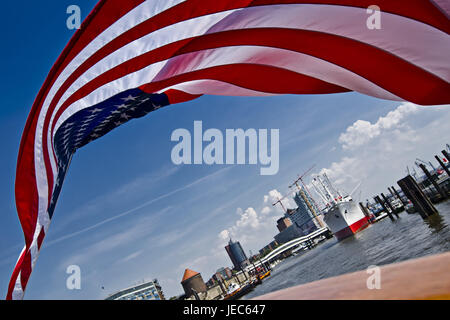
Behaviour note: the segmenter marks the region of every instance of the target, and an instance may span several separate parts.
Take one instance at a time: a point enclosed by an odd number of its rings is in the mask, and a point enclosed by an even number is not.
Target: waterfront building
[[[185,269],[185,270],[181,283],[187,297],[189,297],[193,295],[195,290],[196,293],[203,293],[207,291],[207,288],[205,283],[202,278],[201,274],[195,271],[189,269]]]
[[[321,227],[317,221],[314,214],[318,215],[320,211],[319,210],[312,199],[307,192],[301,190],[295,194],[294,199],[298,207],[296,210],[287,213],[285,217],[289,217],[292,222],[300,231],[301,235],[306,235],[313,232]],[[314,210],[314,213],[311,211]]]
[[[278,234],[274,236],[276,242],[280,243],[278,244],[283,244],[289,241],[299,237],[304,236],[303,230],[299,228],[294,224],[292,225],[280,232]]]
[[[209,288],[215,285],[216,284],[216,280],[214,278],[214,274],[213,277],[210,278],[206,283],[207,288]]]
[[[221,275],[223,274],[219,273],[215,272],[217,273],[213,274],[212,279],[218,282],[223,281],[225,278]]]
[[[159,284],[157,279],[146,282],[142,284],[136,285],[122,290],[109,296],[106,300],[164,300],[165,298],[162,290]]]
[[[230,240],[228,244],[225,248],[236,270],[240,270],[246,266],[250,264],[250,263],[239,241],[233,242],[230,237]]]
[[[292,221],[287,217],[283,217],[277,220],[277,227],[280,232],[281,232],[287,228],[291,225],[292,225]]]
[[[221,275],[223,279],[228,279],[232,277],[232,270],[228,267],[221,267],[223,268],[219,268],[216,272],[216,274],[220,274]]]
[[[260,255],[264,255],[267,252],[269,252],[275,249],[279,244],[280,243],[276,240],[274,240],[267,245],[261,249],[259,251]]]

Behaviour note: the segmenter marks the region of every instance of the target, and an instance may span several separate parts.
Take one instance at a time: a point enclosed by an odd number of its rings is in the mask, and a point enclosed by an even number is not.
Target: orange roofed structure
[[[206,285],[202,278],[200,273],[197,272],[190,269],[185,269],[185,270],[181,284],[182,285],[184,290],[187,297],[189,297],[193,295],[193,290],[198,293],[207,291]]]
[[[185,271],[183,277],[182,282],[195,276],[195,275],[199,274],[199,273],[190,269],[185,269]]]

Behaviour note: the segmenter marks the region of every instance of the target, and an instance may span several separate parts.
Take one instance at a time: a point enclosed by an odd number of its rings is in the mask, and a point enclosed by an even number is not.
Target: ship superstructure
[[[350,195],[342,196],[341,192],[334,188],[326,174],[322,174],[324,175],[315,177],[312,184],[324,203],[326,204],[323,213],[324,221],[337,239],[341,240],[350,236],[366,228],[369,224],[369,219],[360,208],[359,205],[354,202]]]

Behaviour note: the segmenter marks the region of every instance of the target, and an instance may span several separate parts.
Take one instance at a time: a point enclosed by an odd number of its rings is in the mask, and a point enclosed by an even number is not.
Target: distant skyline
[[[407,103],[380,100],[355,93],[330,95],[279,96],[259,98],[204,96],[196,100],[163,108],[141,119],[134,120],[78,151],[74,156],[50,228],[28,286],[24,299],[104,299],[108,295],[144,279],[158,279],[167,298],[182,293],[181,279],[186,268],[200,272],[205,281],[220,268],[232,265],[224,248],[230,237],[241,243],[248,256],[250,250],[255,253],[273,240],[273,236],[278,233],[276,222],[283,214],[281,208],[271,206],[276,198],[289,192],[288,187],[297,176],[315,164],[314,174],[324,170],[340,189],[349,192],[361,181],[361,187],[354,193],[354,198],[363,200],[385,190],[406,174],[406,165],[412,166],[416,157],[435,163],[433,157],[449,143],[450,106],[422,107]],[[13,267],[23,245],[23,236],[15,208],[14,191],[15,169],[21,134],[32,103],[49,70],[73,32],[65,28],[66,10],[71,1],[61,1],[56,4],[29,3],[25,11],[12,4],[6,4],[8,14],[2,20],[2,38],[10,49],[0,52],[4,77],[1,82],[0,132],[3,136],[0,163],[1,218],[0,233],[0,295],[5,295]],[[275,176],[261,176],[257,165],[175,165],[171,160],[171,151],[175,143],[170,140],[171,133],[178,128],[192,129],[195,120],[201,120],[205,128],[227,129],[244,128],[280,129],[280,168]],[[67,277],[66,268],[73,264],[80,266],[82,279],[81,290],[68,290],[65,285]],[[97,1],[77,1],[84,18]],[[290,198],[284,204],[288,207],[294,208],[294,200]]]

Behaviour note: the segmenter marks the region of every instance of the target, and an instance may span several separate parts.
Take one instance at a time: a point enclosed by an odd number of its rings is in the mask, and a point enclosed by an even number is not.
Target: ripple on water
[[[388,217],[352,237],[343,240],[338,242],[333,238],[320,244],[315,248],[300,255],[288,258],[275,267],[270,277],[243,298],[248,299],[277,290],[326,278],[365,269],[370,265],[382,265],[438,253],[450,251],[450,201],[435,206],[440,213],[424,220],[417,214],[401,213],[399,219],[393,222]]]

